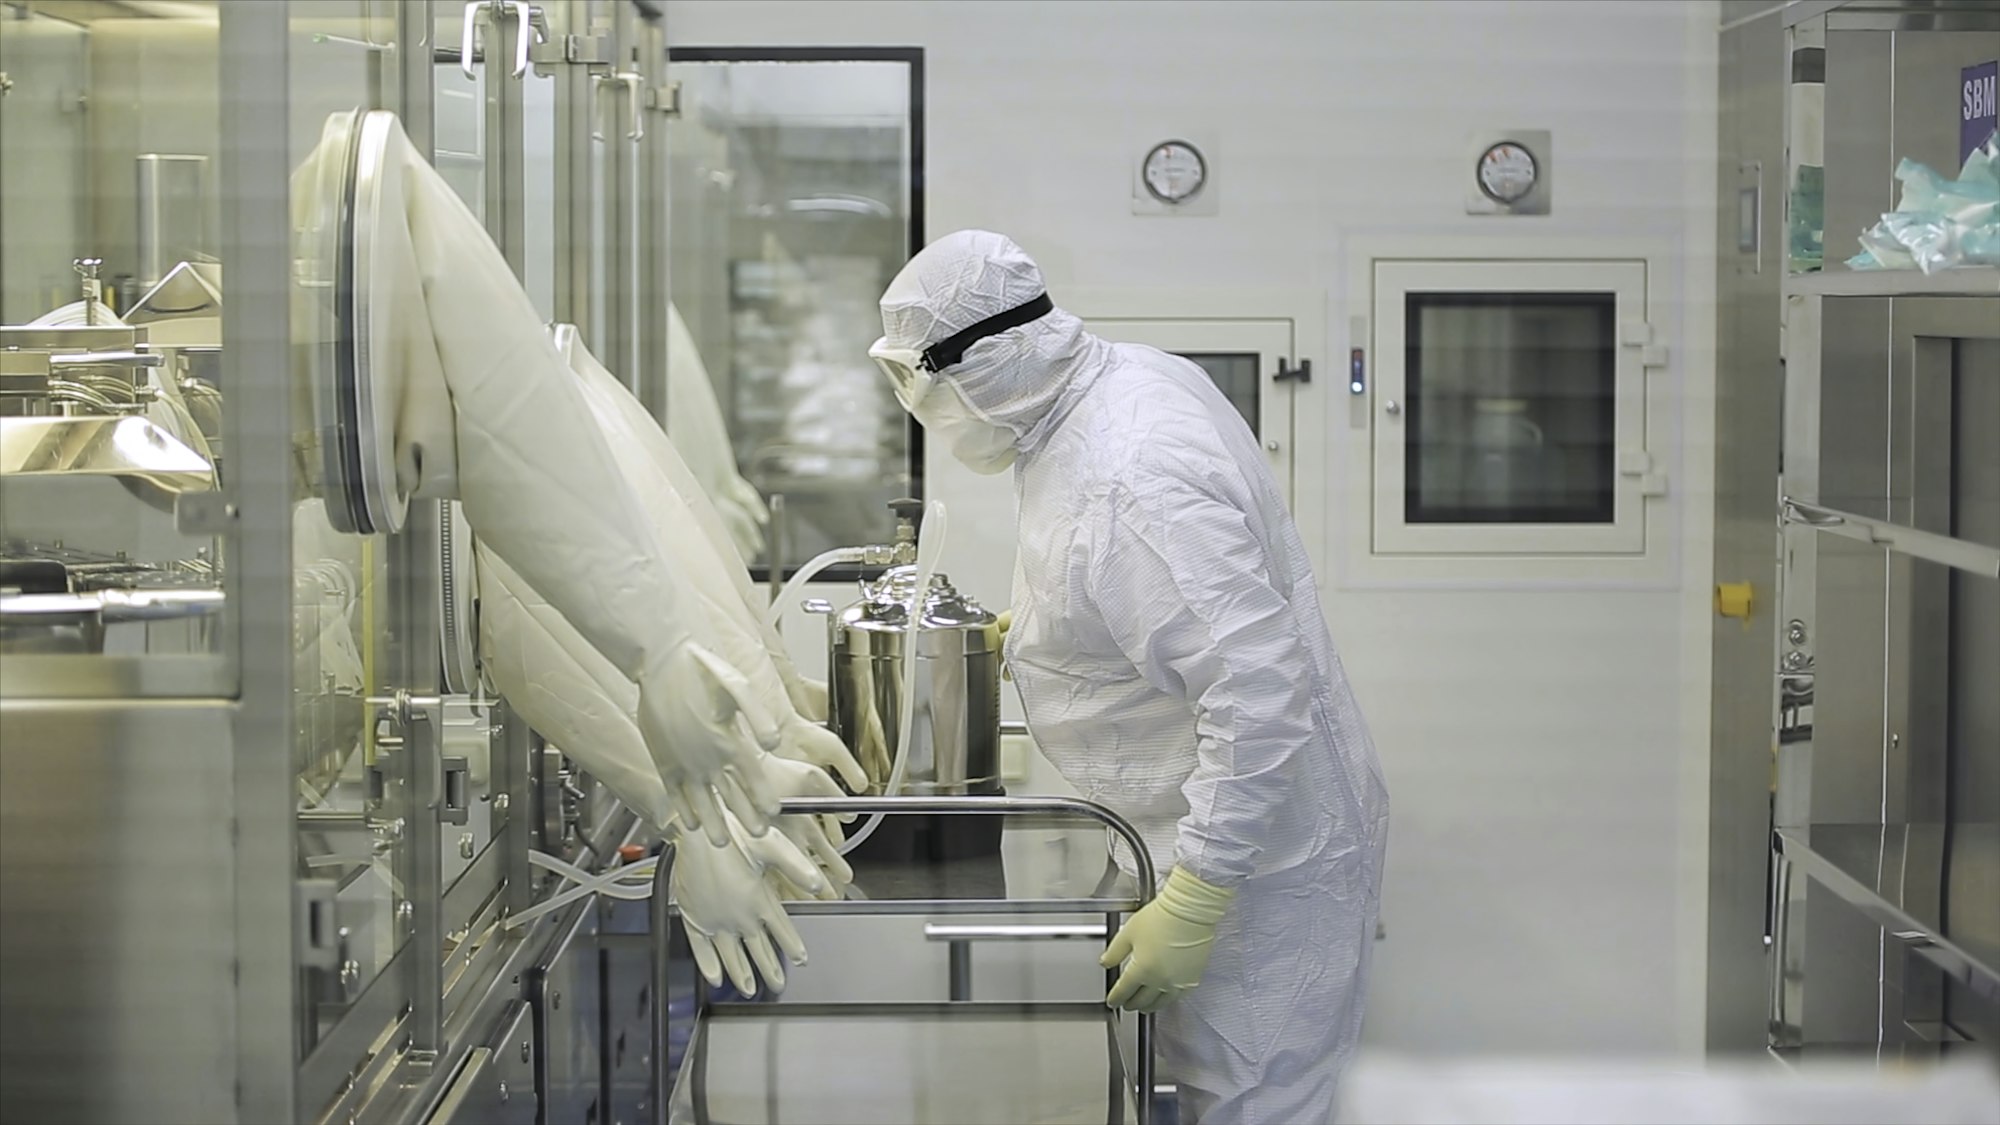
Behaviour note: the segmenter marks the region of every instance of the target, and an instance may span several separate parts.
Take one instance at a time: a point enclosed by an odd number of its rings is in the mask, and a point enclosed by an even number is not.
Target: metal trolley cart
[[[951,943],[951,1000],[943,1003],[717,1004],[697,980],[694,1025],[677,1075],[670,1064],[669,952],[677,910],[670,900],[672,849],[657,866],[652,904],[654,1075],[659,1121],[676,1125],[746,1125],[784,1120],[888,1121],[903,1113],[937,1125],[1030,1121],[1084,1125],[1093,1121],[1149,1125],[1153,1084],[1153,1016],[1139,1014],[1126,1029],[1123,1014],[1095,1000],[1071,1003],[995,1003],[970,1000],[970,942],[985,937],[1098,937],[1094,926],[926,926],[926,937]],[[1131,824],[1104,807],[1081,799],[950,796],[786,800],[786,813],[1032,817],[1041,828],[1053,821],[1096,821],[1124,840],[1136,859],[1137,879],[1107,878],[1087,899],[926,897],[925,871],[878,879],[858,874],[857,885],[870,898],[788,904],[795,914],[1104,914],[1103,941],[1108,944],[1125,914],[1142,906],[1153,894],[1154,870],[1142,840]]]

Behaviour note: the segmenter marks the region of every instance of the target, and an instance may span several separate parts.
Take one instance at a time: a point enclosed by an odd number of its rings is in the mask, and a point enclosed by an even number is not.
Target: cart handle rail
[[[835,815],[879,813],[894,815],[1068,815],[1096,821],[1125,841],[1134,858],[1138,896],[1133,909],[1141,908],[1154,897],[1156,870],[1140,834],[1127,820],[1104,805],[1080,798],[1057,796],[946,796],[878,797],[790,798],[781,801],[782,814]],[[666,1125],[672,1099],[674,1076],[668,1071],[669,987],[668,962],[672,923],[671,882],[673,848],[663,850],[656,868],[651,910],[654,1037],[653,1063],[657,1122]],[[1137,1018],[1135,1051],[1137,1068],[1133,1089],[1137,1125],[1150,1125],[1154,1083],[1153,1048],[1154,1016],[1141,1013]],[[1118,914],[1109,914],[1101,936],[1108,942],[1118,927]]]

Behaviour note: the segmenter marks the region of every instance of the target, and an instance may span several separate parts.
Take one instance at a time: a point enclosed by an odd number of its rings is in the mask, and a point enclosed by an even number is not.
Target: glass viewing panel
[[[1608,524],[1614,522],[1616,357],[1615,296],[1609,292],[1561,293],[1426,292],[1407,294],[1406,374],[1407,420],[1405,520],[1412,524]]]
[[[486,178],[489,173],[485,113],[485,68],[482,60],[474,65],[469,78],[457,55],[463,19],[467,18],[459,5],[440,6],[434,15],[436,43],[447,46],[449,56],[433,63],[433,88],[434,166],[473,213],[485,221]]]
[[[1255,353],[1175,352],[1180,356],[1198,365],[1207,373],[1224,395],[1246,420],[1254,436],[1260,434],[1259,418],[1261,381],[1260,376],[1261,357]]]
[[[290,5],[288,88],[294,266],[294,447],[301,451],[300,485],[292,511],[292,753],[297,775],[297,878],[328,887],[335,904],[335,952],[332,967],[299,969],[300,1050],[309,1052],[388,967],[410,935],[397,914],[415,875],[409,759],[378,735],[367,700],[417,681],[398,659],[409,647],[409,624],[398,607],[415,577],[391,568],[393,549],[388,536],[343,533],[329,514],[328,482],[318,467],[323,439],[314,405],[325,386],[342,386],[366,377],[351,357],[352,340],[341,329],[348,301],[367,301],[366,289],[339,264],[364,223],[351,191],[360,113],[399,104],[392,46],[398,35],[393,6],[342,0],[318,0]]]
[[[774,543],[788,569],[834,546],[889,542],[894,532],[886,501],[917,492],[911,453],[911,425],[866,351],[880,333],[878,297],[914,249],[916,120],[913,61],[796,61],[686,60],[677,55],[671,69],[682,90],[683,118],[674,124],[672,209],[674,298],[699,354],[700,364],[673,364],[670,380],[707,370],[741,473],[766,498],[784,496],[757,563],[768,568]]]
[[[63,5],[56,11],[0,4],[0,67],[8,85],[0,110],[0,662],[19,656],[138,660],[157,672],[133,681],[139,694],[225,694],[221,623],[223,539],[178,530],[173,512],[180,496],[213,491],[222,473],[218,229],[218,26],[211,11],[195,6]]]

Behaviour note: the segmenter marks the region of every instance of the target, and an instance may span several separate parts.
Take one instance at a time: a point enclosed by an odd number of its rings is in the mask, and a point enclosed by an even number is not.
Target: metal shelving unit
[[[1891,168],[1903,157],[1941,168],[1958,166],[1956,75],[2000,53],[2000,11],[1989,5],[1861,0],[1850,3],[1795,3],[1782,10],[1784,142],[1786,251],[1793,268],[1826,258],[1825,268],[1782,275],[1775,289],[1783,378],[1777,537],[1782,546],[1775,648],[1791,737],[1779,739],[1772,805],[1768,1046],[1782,1056],[1867,1046],[1882,1056],[2000,1047],[2000,902],[1991,891],[2000,862],[2000,793],[1991,783],[2000,753],[2000,487],[2000,267],[1862,272],[1835,264],[1836,250],[1895,204]]]
[[[2000,948],[1977,937],[1955,940],[1944,933],[1946,926],[1936,910],[1905,901],[1903,876],[1911,863],[1934,866],[1948,847],[1945,824],[1884,826],[1874,825],[1820,825],[1807,829],[1782,829],[1776,834],[1777,850],[1784,862],[1828,889],[1869,918],[1905,948],[1927,960],[1959,984],[1990,1002],[2000,1003]],[[1984,848],[1995,847],[2000,826],[1959,826],[1980,835]]]
[[[1914,271],[1891,270],[1871,271],[1839,267],[1814,273],[1794,274],[1786,278],[1785,289],[1789,295],[1832,297],[2000,296],[2000,267],[1980,266],[1956,268],[1929,275]]]

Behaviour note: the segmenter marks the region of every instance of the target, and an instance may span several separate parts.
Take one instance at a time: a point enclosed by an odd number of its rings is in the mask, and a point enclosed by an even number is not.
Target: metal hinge
[[[608,69],[614,60],[609,36],[601,34],[586,35],[564,34],[535,45],[529,52],[529,59],[537,66],[538,72],[546,75],[549,68],[558,65],[578,65],[598,69]]]
[[[1670,351],[1666,345],[1657,343],[1653,328],[1648,322],[1623,322],[1620,326],[1620,342],[1623,347],[1640,349],[1642,366],[1650,368],[1667,366]]]
[[[672,81],[663,85],[649,88],[646,92],[646,104],[648,108],[670,117],[679,117],[681,113],[680,95],[681,83],[677,81]]]
[[[0,71],[0,97],[5,97],[12,89],[14,84],[5,71]]]
[[[1618,455],[1618,465],[1621,476],[1638,479],[1641,494],[1648,497],[1663,496],[1667,491],[1668,478],[1666,473],[1655,469],[1651,455],[1644,450],[1625,450]]]
[[[1279,369],[1272,377],[1274,382],[1287,382],[1310,383],[1312,371],[1312,361],[1308,359],[1300,359],[1296,367],[1287,367],[1284,362],[1280,360]]]
[[[463,757],[447,757],[442,760],[442,782],[440,800],[440,817],[446,823],[462,826],[467,824],[469,819],[469,768],[467,759]]]

